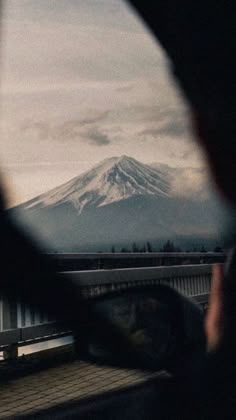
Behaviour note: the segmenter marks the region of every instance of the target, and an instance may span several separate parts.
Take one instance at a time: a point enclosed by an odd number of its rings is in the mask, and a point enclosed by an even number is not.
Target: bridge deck
[[[43,370],[29,373],[22,371],[22,377],[14,377],[11,371],[11,379],[6,383],[0,384],[0,419],[12,418],[36,414],[36,412],[46,410],[59,405],[64,406],[69,403],[83,400],[87,398],[111,391],[122,389],[136,383],[140,383],[158,374],[149,373],[136,370],[120,369],[112,367],[99,366],[75,360],[69,362]],[[0,377],[3,366],[0,362]]]

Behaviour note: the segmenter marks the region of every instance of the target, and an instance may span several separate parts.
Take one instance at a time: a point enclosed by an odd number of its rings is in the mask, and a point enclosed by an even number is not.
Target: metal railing
[[[204,264],[221,263],[225,262],[226,256],[226,252],[141,252],[124,252],[122,253],[63,253],[51,254],[56,260],[60,271],[92,270],[121,268],[150,267],[167,266]]]
[[[165,284],[176,289],[181,293],[189,297],[192,297],[204,294],[208,294],[210,289],[211,274],[212,266],[210,265],[189,265],[185,266],[159,267],[117,269],[113,270],[79,271],[67,272],[67,276],[82,289],[83,293],[88,297],[97,296],[112,291],[116,291],[130,287],[136,286]]]
[[[125,269],[103,270],[79,271],[66,272],[67,276],[81,289],[83,294],[88,298],[101,295],[111,291],[117,291],[129,288],[134,286],[155,285],[163,284],[171,286],[186,296],[193,298],[201,304],[206,304],[210,289],[212,265],[208,264],[198,265],[181,265],[169,267],[129,268]],[[38,312],[35,308],[26,307],[22,302],[10,303],[4,298],[0,300],[0,349],[4,350],[6,357],[17,357],[17,348],[24,345],[36,343],[69,335],[71,331],[63,331],[61,326],[46,315]]]

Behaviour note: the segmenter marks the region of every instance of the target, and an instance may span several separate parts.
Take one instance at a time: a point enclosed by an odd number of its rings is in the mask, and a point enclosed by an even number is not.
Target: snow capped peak
[[[28,202],[24,206],[25,209],[57,206],[57,205],[68,202],[72,204],[80,214],[85,206],[94,206],[99,207],[103,206],[138,195],[168,196],[169,184],[165,177],[160,170],[153,168],[125,155],[122,156],[109,158],[104,160],[87,172],[48,192],[43,194]]]

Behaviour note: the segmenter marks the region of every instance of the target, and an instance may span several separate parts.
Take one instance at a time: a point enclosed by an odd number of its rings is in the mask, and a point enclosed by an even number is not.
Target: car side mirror
[[[86,326],[86,332],[83,339],[87,342],[83,347],[83,357],[96,362],[120,366],[158,370],[163,369],[175,372],[179,367],[200,360],[205,351],[205,341],[203,325],[203,312],[200,307],[192,301],[186,298],[170,287],[162,285],[152,286],[136,287],[94,298],[92,302],[94,313],[104,320],[104,324],[91,324]],[[106,329],[106,323],[110,325]]]

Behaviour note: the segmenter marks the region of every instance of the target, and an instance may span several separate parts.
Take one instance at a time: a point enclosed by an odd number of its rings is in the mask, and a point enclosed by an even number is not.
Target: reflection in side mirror
[[[104,320],[108,320],[113,329],[109,331],[98,325],[90,325],[86,332],[87,342],[86,357],[98,363],[105,363],[130,367],[137,367],[155,370],[163,369],[174,370],[182,363],[186,364],[188,360],[192,363],[194,358],[200,358],[205,349],[203,325],[203,314],[200,307],[167,286],[160,285],[158,286],[148,286],[133,288],[117,293],[110,293],[102,297],[94,298],[93,305],[95,312],[101,315]]]

